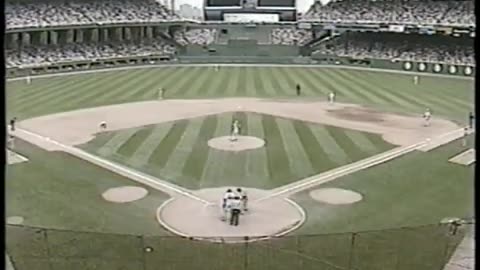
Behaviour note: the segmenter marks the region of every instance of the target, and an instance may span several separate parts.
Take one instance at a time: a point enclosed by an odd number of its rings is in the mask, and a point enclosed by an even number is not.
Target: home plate
[[[449,162],[455,163],[468,166],[474,163],[475,161],[475,151],[474,149],[470,149],[466,151],[465,151],[460,154],[453,157],[454,158],[449,159]]]
[[[29,160],[25,157],[21,155],[7,149],[7,163],[8,165],[20,163],[28,161]]]

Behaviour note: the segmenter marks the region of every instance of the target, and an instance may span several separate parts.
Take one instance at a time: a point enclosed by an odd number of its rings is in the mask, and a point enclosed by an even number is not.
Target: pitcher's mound
[[[119,203],[123,203],[135,201],[140,199],[144,197],[148,194],[148,192],[145,188],[133,186],[124,186],[122,187],[110,188],[102,194],[102,197],[106,200],[112,202]]]
[[[356,192],[344,189],[332,188],[325,188],[321,189],[317,189],[310,192],[310,195],[313,199],[324,203],[337,205],[346,204],[351,204],[362,200],[362,195]]]
[[[231,141],[229,136],[224,136],[220,137],[217,137],[209,140],[208,143],[209,146],[215,149],[227,151],[241,151],[254,149],[262,147],[265,145],[265,141],[259,138],[251,136],[238,136],[236,141]]]
[[[157,212],[157,219],[164,227],[176,234],[186,237],[191,237],[198,240],[204,240],[214,242],[236,243],[248,241],[256,241],[286,234],[298,228],[305,221],[305,214],[301,207],[289,199],[274,198],[256,203],[254,201],[258,198],[265,196],[268,192],[264,190],[254,189],[247,189],[249,200],[248,211],[239,217],[239,226],[231,226],[227,221],[222,221],[223,213],[220,203],[223,196],[227,188],[213,188],[211,189],[205,189],[194,192],[194,194],[212,203],[207,205],[199,201],[184,197],[171,199],[160,206]]]

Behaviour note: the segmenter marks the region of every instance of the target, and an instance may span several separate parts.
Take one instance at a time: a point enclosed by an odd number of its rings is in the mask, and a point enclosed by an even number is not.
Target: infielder
[[[239,222],[239,218],[241,211],[241,200],[239,196],[235,196],[231,201],[230,207],[231,209],[230,225],[234,226],[238,226]]]
[[[237,141],[238,139],[237,137],[240,133],[240,122],[237,120],[235,120],[232,122],[231,133],[230,141]]]
[[[230,219],[230,215],[231,205],[232,200],[235,196],[235,195],[231,189],[228,189],[224,195],[223,199],[222,200],[222,205],[223,215],[222,220],[225,221]]]
[[[432,114],[431,113],[431,112],[429,108],[427,108],[424,113],[423,116],[425,123],[424,121],[424,125],[425,127],[430,126],[430,122]]]
[[[330,92],[328,96],[328,100],[330,104],[333,104],[335,100],[335,94],[334,92]]]
[[[240,197],[241,201],[241,211],[242,213],[248,211],[248,197],[245,189],[237,188],[237,195]]]

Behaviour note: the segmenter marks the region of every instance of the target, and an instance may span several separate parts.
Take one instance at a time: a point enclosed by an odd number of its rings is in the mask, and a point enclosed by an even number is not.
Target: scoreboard
[[[206,6],[215,7],[220,7],[225,6],[223,7],[236,6],[241,6],[241,4],[242,0],[207,0],[206,2]]]
[[[295,0],[258,0],[257,5],[257,6],[262,7],[295,7]]]
[[[236,18],[237,22],[241,18],[248,20],[249,16],[254,21],[258,21],[258,18],[264,18],[269,21],[272,18],[278,18],[277,21],[296,21],[296,0],[204,0],[204,16],[207,21],[224,21],[228,18]]]

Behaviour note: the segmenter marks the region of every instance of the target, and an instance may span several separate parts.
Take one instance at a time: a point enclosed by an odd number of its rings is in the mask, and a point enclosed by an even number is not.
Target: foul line
[[[100,166],[116,173],[119,173],[137,182],[144,184],[161,191],[164,192],[172,191],[176,193],[201,202],[205,204],[211,204],[207,201],[194,195],[188,190],[151,176],[123,166],[94,155],[77,148],[65,145],[61,143],[33,132],[23,129],[16,128],[16,130],[37,138],[49,143],[51,143],[65,150],[66,152]]]
[[[368,168],[385,162],[406,154],[415,150],[421,149],[423,147],[430,144],[434,144],[436,140],[438,140],[463,130],[463,128],[445,133],[430,140],[426,139],[422,141],[409,146],[401,147],[385,152],[375,156],[352,163],[311,177],[271,190],[272,193],[254,201],[259,202],[276,197],[288,194],[291,195],[312,187],[321,184],[331,181],[343,176]]]

